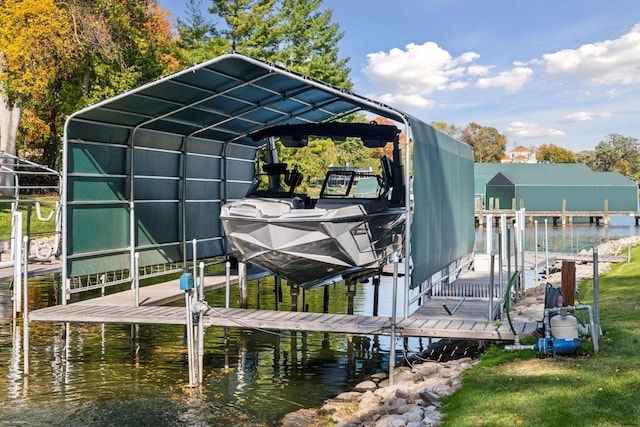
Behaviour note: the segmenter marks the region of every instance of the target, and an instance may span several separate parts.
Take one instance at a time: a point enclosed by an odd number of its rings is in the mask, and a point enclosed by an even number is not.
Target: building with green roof
[[[577,212],[599,211],[638,212],[638,188],[635,183],[617,172],[594,172],[583,164],[544,164],[475,164],[475,185],[476,197],[481,197],[484,202],[485,209],[492,205],[501,209],[512,209],[515,201],[516,208],[523,206],[528,211],[560,211],[564,210]]]

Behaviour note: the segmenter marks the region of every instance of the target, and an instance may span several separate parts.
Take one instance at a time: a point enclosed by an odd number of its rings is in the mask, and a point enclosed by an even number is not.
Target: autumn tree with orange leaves
[[[71,40],[71,33],[68,25],[69,15],[54,4],[52,0],[3,0],[0,9],[0,149],[10,154],[15,154],[16,136],[23,109],[28,108],[32,101],[48,91],[51,83],[54,79],[67,77],[70,72],[69,64],[73,62],[77,52]],[[3,173],[0,184],[4,187],[12,185],[9,175]]]
[[[57,2],[53,0],[2,0],[0,7],[0,148],[11,154],[16,154],[16,143],[33,155],[32,159],[52,167],[57,167],[61,135],[66,116],[83,107],[175,71],[180,67],[175,54],[175,43],[167,12],[159,7],[155,1],[113,0],[70,0]]]

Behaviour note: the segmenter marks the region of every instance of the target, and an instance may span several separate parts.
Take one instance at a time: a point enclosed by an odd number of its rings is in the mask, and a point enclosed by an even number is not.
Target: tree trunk
[[[22,110],[20,101],[16,102],[12,104],[4,91],[0,82],[0,149],[8,154],[12,155],[16,155],[16,138]],[[11,172],[13,169],[13,161],[2,157],[0,159],[0,194],[13,195],[15,192],[14,185],[14,177]]]

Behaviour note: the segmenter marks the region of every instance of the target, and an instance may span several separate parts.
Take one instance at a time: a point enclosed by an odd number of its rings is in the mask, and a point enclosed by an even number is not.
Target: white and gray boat
[[[380,272],[403,242],[406,211],[404,198],[405,194],[399,144],[399,128],[387,125],[354,123],[324,123],[320,124],[288,125],[266,128],[252,135],[255,140],[264,139],[267,145],[268,162],[262,166],[263,173],[257,175],[255,184],[243,199],[225,204],[222,208],[220,217],[229,243],[239,261],[256,264],[304,288],[317,287],[339,278],[360,278]],[[349,137],[358,137],[368,148],[382,148],[389,142],[393,143],[393,161],[384,155],[381,159],[381,175],[375,175],[368,170],[349,168],[338,168],[328,171],[318,198],[312,198],[296,191],[303,178],[295,167],[290,169],[287,164],[278,162],[274,143],[277,137],[285,146],[298,147],[307,145],[309,136],[327,137],[339,140]]]

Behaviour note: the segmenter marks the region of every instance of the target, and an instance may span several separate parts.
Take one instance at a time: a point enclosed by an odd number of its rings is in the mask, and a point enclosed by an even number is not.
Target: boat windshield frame
[[[351,170],[334,170],[327,173],[320,192],[320,199],[341,199],[348,198],[371,199],[379,199],[383,193],[382,178],[370,172],[366,172]],[[363,178],[375,178],[377,183],[375,192],[369,192],[364,195],[358,193],[357,188],[358,183]],[[331,185],[332,180],[334,182],[343,182],[340,186]]]

